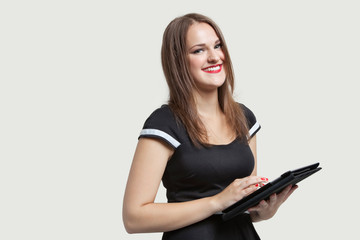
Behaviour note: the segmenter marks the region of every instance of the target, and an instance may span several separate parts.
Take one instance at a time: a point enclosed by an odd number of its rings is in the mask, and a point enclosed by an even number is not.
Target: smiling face
[[[224,65],[225,57],[223,52],[221,43],[214,29],[208,23],[195,23],[189,27],[186,40],[187,52],[187,57],[189,65],[189,70],[197,86],[200,91],[214,91],[224,83],[226,76]]]

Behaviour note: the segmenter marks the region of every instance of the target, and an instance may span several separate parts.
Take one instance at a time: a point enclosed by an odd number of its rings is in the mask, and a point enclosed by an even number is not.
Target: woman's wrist
[[[215,196],[209,197],[210,208],[214,214],[223,210],[219,201],[216,195]]]

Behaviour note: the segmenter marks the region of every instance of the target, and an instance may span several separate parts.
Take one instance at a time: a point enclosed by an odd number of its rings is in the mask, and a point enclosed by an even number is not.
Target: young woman
[[[232,96],[234,84],[234,76],[230,58],[223,35],[217,25],[209,18],[199,14],[187,14],[172,21],[164,32],[162,48],[162,64],[170,92],[169,102],[153,112],[146,121],[140,135],[129,176],[123,203],[123,217],[125,228],[129,233],[152,232],[164,232],[163,239],[179,239],[184,240],[199,239],[203,240],[220,239],[259,239],[252,222],[269,219],[274,215],[279,207],[291,194],[297,188],[290,186],[278,194],[272,195],[268,201],[262,201],[259,205],[252,208],[246,213],[226,222],[222,221],[220,212],[254,191],[267,182],[267,178],[257,176],[256,153],[256,134],[260,127],[252,111],[242,104],[235,102]],[[167,191],[168,203],[155,203],[154,201],[161,179]]]

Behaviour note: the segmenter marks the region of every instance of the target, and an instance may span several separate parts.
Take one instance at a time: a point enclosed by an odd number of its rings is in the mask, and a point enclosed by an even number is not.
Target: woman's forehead
[[[189,28],[187,34],[187,39],[186,37],[187,45],[190,47],[197,45],[203,44],[214,43],[219,40],[219,38],[216,33],[215,31],[209,24],[205,23],[193,23]]]

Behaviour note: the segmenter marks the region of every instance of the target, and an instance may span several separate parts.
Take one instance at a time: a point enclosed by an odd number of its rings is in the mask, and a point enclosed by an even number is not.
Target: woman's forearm
[[[123,212],[123,216],[125,227],[128,233],[155,232],[164,232],[178,229],[192,224],[202,220],[212,215],[218,211],[218,207],[213,198],[209,197],[191,201],[179,203],[149,203],[139,207],[134,207],[130,210],[132,208],[127,207],[128,210]]]

